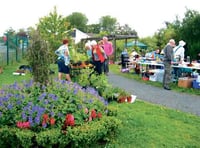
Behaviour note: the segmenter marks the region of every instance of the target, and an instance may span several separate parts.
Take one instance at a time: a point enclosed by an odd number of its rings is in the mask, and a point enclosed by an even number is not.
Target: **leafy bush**
[[[108,110],[107,106],[108,102],[103,97],[99,96],[97,91],[93,88],[90,87],[84,88],[76,83],[55,80],[52,84],[42,86],[38,83],[34,83],[31,79],[31,81],[25,81],[22,83],[17,83],[7,86],[0,90],[0,135],[1,139],[0,142],[3,145],[19,145],[23,147],[28,147],[31,145],[40,145],[44,146],[58,144],[63,145],[72,144],[79,145],[79,142],[86,143],[92,142],[104,137],[110,132],[107,131],[115,131],[114,127],[118,125],[118,120],[107,116]],[[79,135],[82,129],[83,135]],[[92,122],[96,122],[94,126]],[[103,127],[109,125],[108,128]],[[88,131],[84,134],[84,130]],[[20,142],[18,144],[14,141]]]
[[[121,123],[122,122],[114,117],[109,116],[107,117],[102,117],[102,119],[101,120],[97,120],[93,122],[87,122],[87,123],[80,126],[73,127],[68,127],[67,131],[63,133],[57,128],[47,130],[38,132],[37,133],[30,130],[26,130],[17,128],[12,128],[5,126],[4,127],[0,129],[0,137],[1,137],[0,141],[1,147],[5,148],[8,147],[34,147],[38,146],[47,147],[83,147],[86,145],[88,146],[99,141],[100,140],[107,141],[112,138],[110,137],[115,135],[118,130],[118,128]]]

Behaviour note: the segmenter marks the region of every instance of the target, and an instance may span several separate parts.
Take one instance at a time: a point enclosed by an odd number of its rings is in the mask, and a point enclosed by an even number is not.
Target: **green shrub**
[[[90,145],[89,144],[104,138],[115,132],[120,121],[110,114],[111,110],[107,107],[108,103],[103,97],[99,96],[99,94],[95,89],[90,87],[84,88],[75,83],[55,80],[52,84],[42,86],[38,83],[34,83],[33,80],[21,83],[15,83],[5,87],[0,90],[0,143],[2,146],[19,147],[43,146],[42,147],[61,146],[71,145],[74,147],[84,144]]]
[[[4,127],[0,129],[0,137],[1,137],[0,141],[1,147],[39,147],[64,147],[68,146],[73,147],[83,147],[86,145],[88,146],[94,143],[96,143],[100,140],[102,140],[106,141],[111,140],[111,137],[117,133],[119,126],[122,122],[114,117],[108,116],[109,117],[104,117],[103,116],[101,120],[96,120],[93,122],[89,122],[80,126],[72,127],[68,127],[67,131],[61,131],[59,128],[46,130],[47,131],[34,132],[30,130],[25,129],[11,128],[4,126]]]

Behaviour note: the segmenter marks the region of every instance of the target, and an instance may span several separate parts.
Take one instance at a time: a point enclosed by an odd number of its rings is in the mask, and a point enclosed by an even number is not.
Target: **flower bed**
[[[15,83],[0,90],[0,144],[4,147],[24,147],[41,146],[45,147],[52,146],[79,146],[82,144],[90,144],[108,136],[116,131],[120,121],[113,116],[109,116],[110,111],[107,106],[107,102],[103,97],[99,96],[97,91],[95,89],[88,87],[83,89],[82,87],[75,83],[55,80],[47,86],[42,86],[31,81],[20,83],[22,84]]]

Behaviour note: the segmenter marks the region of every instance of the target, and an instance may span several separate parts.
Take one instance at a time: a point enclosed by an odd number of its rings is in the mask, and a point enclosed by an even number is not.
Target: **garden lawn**
[[[117,137],[114,141],[110,142],[107,146],[109,147],[122,148],[143,148],[152,147],[159,148],[170,147],[168,148],[175,147],[200,147],[200,138],[199,134],[200,128],[200,117],[170,109],[138,100],[133,104],[127,103],[123,103],[121,104],[117,103],[113,103],[109,105],[118,108],[118,117],[122,122],[119,133]]]
[[[12,65],[6,66],[3,67],[3,72],[4,73],[0,74],[0,89],[3,85],[12,84],[15,82],[21,82],[25,80],[29,80],[32,76],[30,72],[28,71],[26,71],[25,76],[21,75],[13,75],[13,71],[14,72],[19,69],[20,65],[27,65],[27,62],[23,62],[19,63],[16,63]],[[52,70],[56,73],[50,76],[54,77],[57,77],[57,66],[56,64],[53,64],[50,66],[51,70]]]
[[[0,89],[3,85],[12,84],[15,82],[21,82],[21,81],[30,79],[31,75],[29,72],[26,72],[25,76],[21,75],[13,75],[13,71],[14,72],[19,69],[19,66],[22,65],[22,64],[23,63],[15,63],[14,65],[4,66],[3,68],[3,72],[4,73],[0,74]],[[24,64],[23,65],[26,65],[26,63]]]

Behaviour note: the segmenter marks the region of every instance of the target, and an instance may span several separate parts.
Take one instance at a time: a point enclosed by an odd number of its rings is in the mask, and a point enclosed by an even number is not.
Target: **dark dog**
[[[32,68],[28,65],[22,65],[18,68],[21,70],[23,70],[27,71],[32,72]]]

